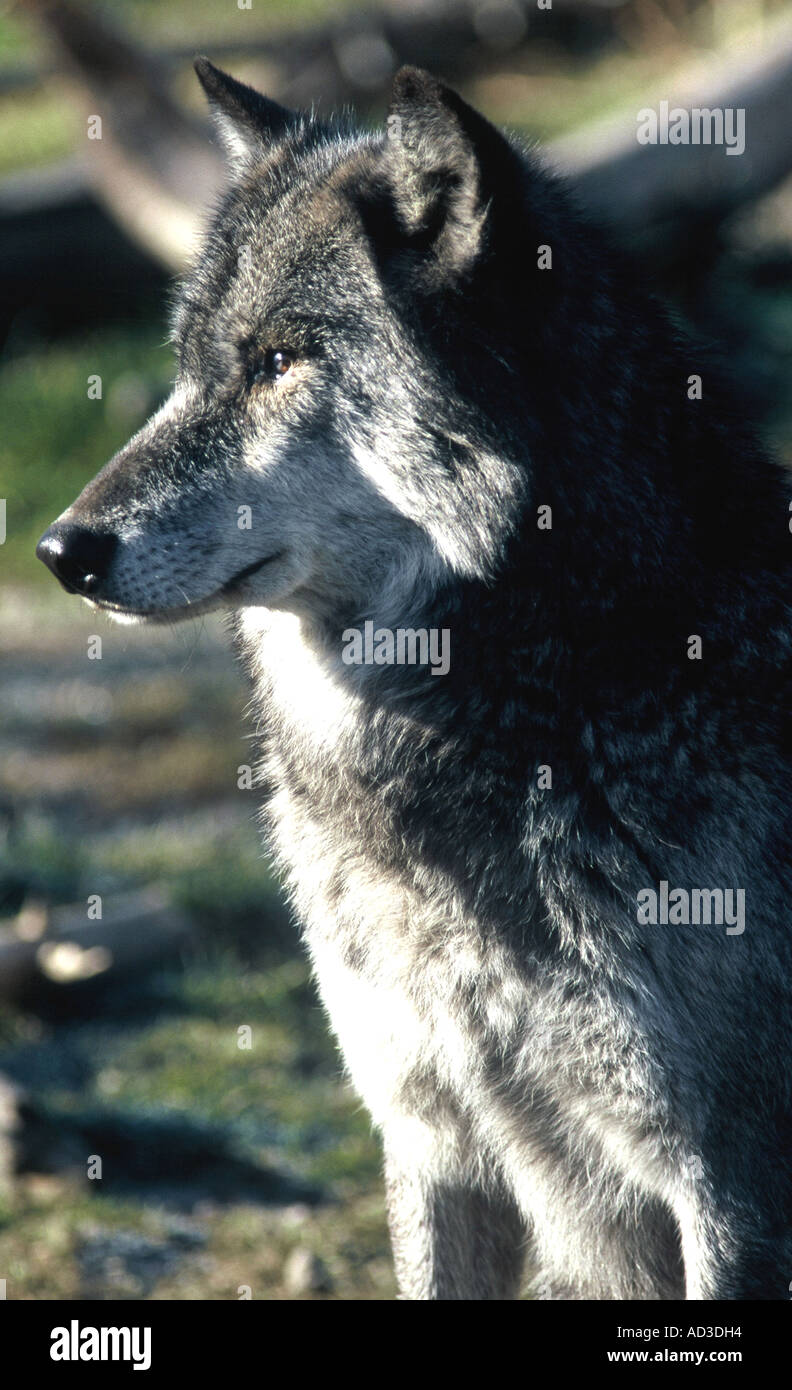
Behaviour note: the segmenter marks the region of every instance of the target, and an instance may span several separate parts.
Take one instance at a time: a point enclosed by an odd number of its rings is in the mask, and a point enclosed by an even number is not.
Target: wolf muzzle
[[[77,525],[66,523],[55,523],[43,535],[36,548],[36,555],[53,573],[67,592],[90,596],[97,594],[106,581],[118,543],[117,537],[111,534],[89,530]]]

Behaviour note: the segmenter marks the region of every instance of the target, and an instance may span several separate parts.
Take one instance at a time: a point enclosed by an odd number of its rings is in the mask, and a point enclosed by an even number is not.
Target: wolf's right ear
[[[301,124],[301,116],[266,97],[217,68],[205,56],[195,59],[194,67],[208,100],[227,154],[233,166],[240,171],[261,158],[273,139],[279,139]]]

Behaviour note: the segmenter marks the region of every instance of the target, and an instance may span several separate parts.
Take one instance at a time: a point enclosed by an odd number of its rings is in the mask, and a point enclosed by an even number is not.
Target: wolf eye
[[[265,382],[276,382],[286,376],[293,366],[294,359],[288,351],[277,349],[267,349],[255,356],[250,366],[248,375],[250,384]]]

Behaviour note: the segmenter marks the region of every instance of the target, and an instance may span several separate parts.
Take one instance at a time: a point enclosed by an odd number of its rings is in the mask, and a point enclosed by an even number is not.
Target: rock
[[[332,1285],[328,1270],[323,1261],[314,1252],[303,1246],[297,1246],[290,1253],[285,1263],[283,1273],[284,1284],[289,1292],[296,1296],[329,1291]]]

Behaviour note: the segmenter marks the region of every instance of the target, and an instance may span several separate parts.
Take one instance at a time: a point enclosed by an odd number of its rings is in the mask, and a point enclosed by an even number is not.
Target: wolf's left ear
[[[516,189],[520,166],[518,158],[506,138],[455,93],[421,69],[404,67],[395,76],[388,115],[384,159],[387,179],[399,222],[409,242],[431,250],[448,275],[462,274],[472,266],[481,250],[490,209],[497,193],[502,201],[512,182]]]
[[[260,159],[273,139],[280,139],[300,124],[301,116],[266,97],[217,68],[206,57],[198,57],[193,65],[207,96],[228,156],[235,167],[241,168]]]

